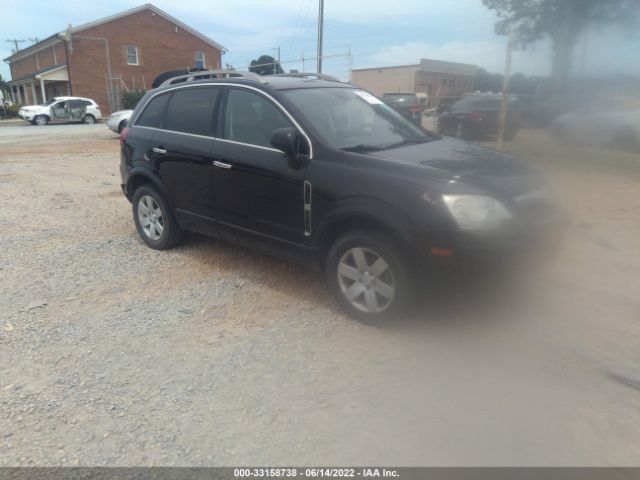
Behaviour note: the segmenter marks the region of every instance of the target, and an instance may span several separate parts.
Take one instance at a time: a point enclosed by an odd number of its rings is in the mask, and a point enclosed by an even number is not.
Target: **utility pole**
[[[319,0],[318,26],[318,32],[317,55],[317,73],[322,73],[322,61],[323,51],[322,53],[323,45],[323,28],[324,6],[324,0]]]
[[[347,44],[348,51],[347,56],[348,54],[348,79],[350,83],[352,79],[353,55],[352,57],[351,47],[351,44],[349,44],[348,46]]]
[[[23,39],[6,39],[6,42],[13,43],[15,46],[15,53],[16,53],[20,50],[19,45],[19,43],[23,43],[27,41]]]
[[[302,64],[302,71],[303,73],[306,72],[305,65],[304,51],[302,48],[301,52]]]
[[[503,147],[507,113],[508,102],[510,82],[512,39],[512,31],[509,31],[507,38],[507,43],[504,74],[503,81],[503,85],[499,121],[498,140],[497,149],[502,149]]]
[[[278,46],[279,47],[275,47],[272,49],[277,51],[277,64],[276,62],[276,58],[274,58],[273,67],[273,74],[277,74],[277,65],[280,64],[280,47]]]

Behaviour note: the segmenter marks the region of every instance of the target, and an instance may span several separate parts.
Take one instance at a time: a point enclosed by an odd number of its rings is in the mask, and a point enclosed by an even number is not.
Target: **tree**
[[[270,55],[262,55],[256,60],[252,60],[249,67],[249,71],[256,73],[259,75],[267,75],[277,73],[285,73],[281,66],[279,62]]]
[[[8,96],[10,88],[9,88],[8,84],[1,74],[0,75],[0,89],[6,98]]]
[[[632,28],[640,23],[640,11],[637,0],[483,0],[484,5],[497,12],[498,18],[495,27],[496,33],[505,35],[511,32],[515,45],[523,47],[547,36],[551,39],[553,51],[552,60],[553,89],[558,90],[566,87],[570,72],[575,43],[586,27],[590,25],[617,25]]]

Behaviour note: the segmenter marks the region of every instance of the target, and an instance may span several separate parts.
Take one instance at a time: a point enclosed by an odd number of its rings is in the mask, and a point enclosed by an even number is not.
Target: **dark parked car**
[[[426,96],[421,97],[415,93],[384,93],[382,96],[382,100],[388,105],[393,108],[404,117],[416,124],[421,125],[422,119],[422,113],[426,107],[426,102],[420,100],[426,100]]]
[[[218,237],[297,261],[324,272],[337,301],[350,315],[371,323],[396,316],[408,306],[425,278],[433,278],[439,266],[502,257],[541,245],[560,220],[560,215],[540,175],[524,162],[499,152],[437,135],[413,125],[373,95],[354,86],[324,77],[300,74],[260,77],[248,74],[245,78],[225,78],[170,83],[148,92],[139,103],[121,137],[121,168],[123,194],[132,202],[133,220],[142,239],[153,249],[166,249],[181,243],[187,229]]]
[[[437,124],[439,133],[465,139],[480,139],[490,135],[498,135],[499,115],[501,103],[501,95],[476,94],[463,97],[439,115]],[[519,113],[515,101],[509,100],[505,128],[505,139],[509,140],[514,138],[519,127]]]

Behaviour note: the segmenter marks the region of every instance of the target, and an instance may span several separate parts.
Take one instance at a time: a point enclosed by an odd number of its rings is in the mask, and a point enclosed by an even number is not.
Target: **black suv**
[[[296,261],[323,271],[337,300],[350,315],[370,323],[395,316],[410,304],[424,277],[432,278],[438,265],[467,264],[466,259],[503,257],[515,251],[525,251],[555,229],[561,217],[540,175],[525,163],[502,153],[431,133],[409,122],[369,92],[326,76],[307,74],[266,76],[212,71],[209,78],[177,77],[148,92],[139,103],[121,137],[121,171],[123,192],[133,205],[133,217],[140,236],[153,249],[167,249],[180,243],[188,229],[236,242]]]

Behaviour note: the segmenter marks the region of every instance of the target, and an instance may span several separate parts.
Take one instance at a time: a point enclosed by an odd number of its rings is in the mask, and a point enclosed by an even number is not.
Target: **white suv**
[[[23,119],[37,125],[45,125],[50,122],[60,123],[77,122],[92,124],[101,119],[102,116],[99,105],[93,100],[79,97],[53,97],[43,104],[26,106],[22,107],[19,111],[19,116]]]

